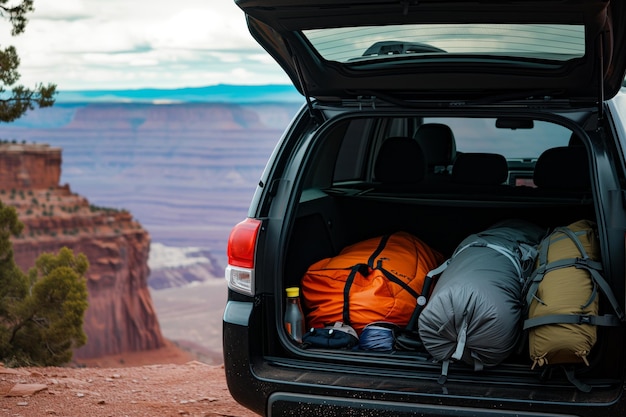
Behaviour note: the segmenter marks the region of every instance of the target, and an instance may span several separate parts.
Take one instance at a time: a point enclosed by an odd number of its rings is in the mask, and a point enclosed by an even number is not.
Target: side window
[[[388,137],[397,136],[412,136],[415,126],[422,120],[415,117],[377,117],[372,118],[358,118],[350,121],[338,153],[334,171],[333,182],[367,180],[372,174],[367,170],[372,168],[374,156],[383,140]]]
[[[338,182],[363,179],[369,144],[369,139],[372,129],[373,119],[353,119],[349,124],[338,153],[334,171],[333,182]]]

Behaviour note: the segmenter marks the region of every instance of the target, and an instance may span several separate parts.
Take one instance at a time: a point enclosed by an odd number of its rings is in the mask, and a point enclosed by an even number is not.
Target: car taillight
[[[249,218],[235,225],[229,236],[227,249],[228,263],[225,273],[229,288],[241,293],[248,295],[253,295],[254,281],[254,266],[256,243],[259,229],[262,222],[256,219]]]

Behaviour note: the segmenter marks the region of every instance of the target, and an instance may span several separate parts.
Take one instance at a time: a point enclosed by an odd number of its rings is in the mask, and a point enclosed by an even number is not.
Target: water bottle
[[[299,293],[300,291],[298,287],[290,287],[286,289],[286,305],[284,318],[285,328],[287,332],[293,340],[299,343],[302,343],[302,339],[304,332],[305,322],[303,313],[300,302]]]

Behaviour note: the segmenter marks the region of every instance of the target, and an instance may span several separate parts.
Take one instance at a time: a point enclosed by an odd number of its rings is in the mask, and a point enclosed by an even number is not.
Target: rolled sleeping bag
[[[418,331],[424,347],[435,360],[443,363],[442,377],[444,382],[450,361],[461,361],[473,366],[477,370],[499,364],[514,350],[519,339],[522,304],[521,295],[524,280],[531,273],[537,254],[536,246],[546,234],[546,230],[527,221],[514,219],[501,222],[480,233],[469,236],[460,243],[438,279],[432,294],[418,319]]]

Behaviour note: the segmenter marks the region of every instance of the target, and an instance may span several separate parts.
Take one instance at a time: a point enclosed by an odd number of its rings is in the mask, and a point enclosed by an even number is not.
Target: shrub
[[[71,361],[73,349],[86,344],[86,336],[83,330],[84,314],[87,308],[87,289],[85,276],[89,264],[84,254],[74,255],[70,249],[62,248],[57,255],[46,253],[39,256],[34,267],[26,275],[15,264],[10,236],[19,236],[24,226],[18,219],[15,208],[0,203],[0,360],[10,366],[26,365],[47,366],[57,366]]]

